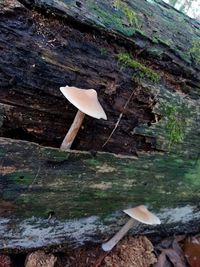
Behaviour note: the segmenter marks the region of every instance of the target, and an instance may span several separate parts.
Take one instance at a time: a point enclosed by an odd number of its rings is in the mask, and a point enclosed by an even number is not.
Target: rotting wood
[[[1,11],[0,24],[1,35],[0,39],[1,55],[0,62],[1,66],[0,77],[0,132],[1,136],[16,138],[37,142],[41,144],[59,147],[74,117],[75,110],[60,94],[59,87],[67,84],[87,88],[93,88],[97,90],[101,102],[108,115],[108,121],[95,121],[87,117],[79,134],[73,146],[74,149],[87,150],[101,150],[134,155],[139,151],[157,151],[157,134],[150,126],[156,122],[163,127],[162,119],[167,119],[160,109],[156,109],[155,104],[165,97],[161,93],[170,94],[174,98],[183,98],[184,102],[186,97],[196,105],[199,98],[199,65],[195,63],[190,53],[192,46],[192,40],[199,39],[198,22],[188,18],[182,14],[157,1],[153,4],[144,1],[138,5],[137,1],[127,2],[135,12],[140,26],[128,25],[122,11],[112,7],[109,1],[105,3],[98,1],[97,6],[91,5],[91,1],[85,1],[77,6],[76,1],[39,1],[34,1],[34,8],[38,7],[40,12],[45,11],[49,13],[44,16],[35,11],[27,10],[23,6],[13,7],[2,7]],[[133,75],[141,75],[138,71],[129,67],[122,67],[116,56],[129,52],[131,57],[160,75],[161,79],[155,85],[150,79],[133,79]],[[123,117],[114,134],[107,144],[103,146],[115,126],[117,119],[123,111]],[[110,16],[105,17],[105,9],[109,14],[113,14],[119,25],[107,20]],[[123,108],[133,90],[134,94],[129,104],[124,111]],[[136,128],[148,128],[149,135],[147,136]],[[178,40],[187,35],[190,39]],[[176,24],[176,29],[172,30],[172,24]],[[30,1],[20,1],[26,4]],[[148,32],[142,34],[145,28]],[[166,132],[165,126],[162,132]],[[178,30],[182,34],[177,34]]]
[[[172,154],[141,154],[138,159],[106,153],[98,153],[94,155],[88,152],[71,151],[70,153],[51,148],[47,148],[29,142],[0,138],[0,186],[1,190],[0,201],[0,249],[26,249],[43,246],[48,246],[65,243],[70,246],[78,246],[87,241],[100,242],[105,238],[110,236],[126,222],[127,218],[122,210],[126,208],[140,204],[145,204],[160,217],[162,223],[159,227],[137,228],[135,232],[167,234],[171,233],[198,232],[200,215],[199,204],[199,196],[200,192],[199,175],[200,162],[193,153],[176,155]],[[196,145],[200,145],[200,139]]]
[[[150,60],[152,58],[166,70],[167,69],[174,74],[179,75],[184,73],[185,77],[193,76],[193,82],[197,81],[199,85],[199,78],[198,71],[200,67],[190,52],[192,48],[193,41],[199,41],[200,36],[199,29],[200,25],[199,22],[187,16],[171,7],[167,4],[160,0],[147,1],[133,0],[128,0],[124,3],[122,0],[94,1],[89,0],[85,1],[70,1],[66,0],[62,1],[37,0],[33,2],[30,0],[21,0],[19,1],[33,8],[38,8],[44,12],[48,11],[57,14],[61,17],[65,18],[72,23],[81,23],[88,26],[103,30],[110,35],[114,34],[116,38],[122,37],[122,42],[127,40],[128,44],[133,43],[136,49],[140,49],[137,54],[142,53]],[[132,15],[132,21],[130,21],[130,15]],[[129,12],[126,11],[128,7]]]
[[[165,233],[192,232],[199,231],[199,220],[200,216],[199,203],[200,188],[199,179],[200,115],[198,66],[190,52],[193,40],[199,40],[199,24],[176,11],[160,1],[126,1],[136,12],[140,28],[131,26],[117,7],[112,8],[109,1],[97,1],[94,7],[89,0],[73,9],[75,1],[33,1],[38,10],[28,10],[13,0],[9,6],[0,1],[0,46],[1,51],[0,64],[0,135],[37,142],[44,145],[59,146],[74,116],[75,111],[60,94],[59,87],[67,84],[81,87],[97,89],[102,104],[108,116],[108,121],[94,121],[87,117],[84,126],[77,139],[74,148],[84,150],[96,150],[91,152],[62,152],[57,149],[43,147],[33,143],[0,138],[0,249],[30,248],[65,243],[78,246],[87,241],[101,242],[105,237],[109,237],[127,220],[121,211],[125,208],[139,204],[146,204],[161,217],[162,224],[159,228],[137,229],[137,232]],[[103,150],[126,154],[130,156],[94,152],[101,149],[122,112],[123,116],[116,131]],[[162,78],[155,83],[149,77],[153,72]],[[109,14],[115,14],[118,24],[112,22]],[[128,106],[123,108],[134,89],[135,91]],[[148,77],[140,77],[148,66]],[[44,12],[44,2],[47,15],[39,14]],[[127,56],[127,51],[130,57],[127,64]],[[171,28],[176,23],[176,30]],[[131,25],[137,21],[132,19]],[[137,80],[135,75],[141,75]],[[149,32],[143,33],[144,28]],[[189,36],[189,41],[184,36]],[[140,71],[132,67],[138,67]]]

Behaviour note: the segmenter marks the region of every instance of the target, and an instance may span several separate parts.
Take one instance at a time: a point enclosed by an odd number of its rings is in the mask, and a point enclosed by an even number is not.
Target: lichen
[[[125,67],[129,67],[135,70],[136,72],[133,77],[134,78],[140,79],[147,78],[153,82],[157,82],[160,80],[160,76],[150,68],[145,66],[137,61],[131,58],[131,56],[127,53],[119,53],[117,56],[118,61]]]

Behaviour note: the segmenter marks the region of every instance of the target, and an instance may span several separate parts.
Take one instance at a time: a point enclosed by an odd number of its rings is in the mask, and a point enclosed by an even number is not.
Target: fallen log
[[[98,93],[100,101],[108,116],[108,121],[99,121],[87,117],[73,147],[79,150],[102,150],[115,153],[135,154],[139,151],[154,151],[161,148],[156,146],[157,136],[149,126],[161,119],[166,120],[169,113],[182,113],[177,106],[177,101],[185,101],[185,96],[194,101],[199,99],[199,64],[194,62],[193,44],[191,40],[199,40],[198,23],[160,2],[151,4],[144,0],[142,5],[136,1],[128,2],[137,14],[141,30],[152,31],[145,34],[138,33],[138,28],[134,25],[126,25],[126,18],[120,10],[115,7],[107,7],[99,0],[99,9],[90,6],[88,1],[86,6],[81,8],[79,2],[65,3],[61,1],[34,1],[34,7],[43,12],[50,12],[45,16],[35,11],[27,9],[13,1],[8,1],[13,3],[1,8],[0,25],[1,68],[0,75],[1,88],[0,93],[0,136],[22,139],[36,142],[41,144],[59,147],[74,117],[75,109],[62,96],[59,90],[59,86],[71,85],[83,88],[94,88]],[[121,22],[120,35],[116,24],[107,20],[103,15],[106,10],[119,17]],[[106,146],[102,147],[114,127],[121,113],[123,113],[120,124]],[[139,127],[146,128],[152,133],[147,137],[135,129]],[[164,132],[168,132],[165,123],[162,127]],[[172,23],[178,23],[175,29],[172,28]],[[125,29],[132,30],[131,37]],[[177,55],[177,49],[178,45],[181,55]],[[33,1],[20,1],[27,4]],[[102,14],[96,14],[100,8]],[[171,45],[165,44],[165,38]],[[156,107],[162,102],[162,107]],[[167,15],[163,21],[163,14]],[[168,18],[170,23],[165,24]],[[128,106],[124,107],[129,99]],[[151,11],[151,15],[146,14]]]
[[[73,151],[69,152],[63,152],[58,149],[43,147],[30,142],[1,138],[0,143],[1,162],[0,175],[0,186],[1,190],[0,209],[0,249],[22,249],[59,244],[66,244],[72,246],[79,246],[87,241],[101,242],[115,232],[128,219],[122,211],[126,208],[140,204],[145,204],[159,216],[162,223],[159,227],[141,228],[133,229],[133,233],[167,234],[172,233],[195,232],[199,231],[199,220],[200,216],[199,205],[199,163],[193,155],[155,154],[142,154],[137,158],[100,152],[94,155],[88,152]]]
[[[162,225],[157,228],[141,228],[132,232],[155,233],[199,232],[198,220],[200,216],[198,203],[200,191],[199,181],[200,113],[199,92],[200,84],[198,55],[195,44],[199,41],[199,23],[176,11],[160,1],[149,2],[145,1],[115,1],[114,5],[108,1],[83,1],[36,1],[20,0],[27,8],[15,1],[0,1],[0,136],[0,235],[0,250],[20,248],[24,249],[65,243],[71,246],[78,246],[87,241],[100,242],[114,233],[126,220],[123,209],[140,204],[146,204],[161,217]],[[108,116],[108,121],[100,121],[87,117],[72,148],[80,151],[62,152],[57,148],[44,147],[40,145],[59,147],[76,111],[61,95],[59,87],[67,84],[83,88],[93,88],[97,90],[102,105]],[[113,135],[108,137],[118,121],[119,123]],[[131,9],[131,13],[127,13],[127,6]]]

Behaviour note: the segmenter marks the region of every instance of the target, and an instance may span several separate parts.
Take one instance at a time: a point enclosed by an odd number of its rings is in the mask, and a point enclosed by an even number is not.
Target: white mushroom
[[[93,89],[84,90],[86,89],[80,89],[76,87],[71,87],[65,86],[67,87],[60,87],[60,89],[63,94],[72,104],[78,108],[78,111],[72,124],[61,145],[61,150],[66,150],[70,149],[73,142],[76,136],[84,118],[86,114],[92,117],[99,119],[103,119],[107,120],[107,117],[102,107],[99,102],[97,96],[97,92]]]
[[[131,217],[125,225],[108,241],[107,242],[102,244],[102,249],[105,251],[110,251],[126,234],[133,226],[138,224],[138,222],[141,222],[145,224],[152,225],[160,224],[161,223],[159,218],[148,210],[144,205],[140,205],[140,206],[133,208],[124,210],[124,212],[130,216]]]

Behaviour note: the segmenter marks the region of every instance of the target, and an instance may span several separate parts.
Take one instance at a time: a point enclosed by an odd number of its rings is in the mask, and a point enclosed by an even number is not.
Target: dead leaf
[[[158,258],[158,262],[153,266],[156,267],[173,267],[173,266],[169,261],[167,258],[165,253],[161,253]]]
[[[184,236],[177,236],[172,239],[173,238],[167,238],[162,241],[157,247],[158,250],[161,251],[161,254],[159,255],[157,265],[156,263],[155,267],[187,267],[186,262],[184,255],[184,253],[179,243],[181,241],[186,237]]]
[[[179,244],[180,241],[184,241],[182,240],[186,237],[180,236],[181,237],[177,236],[173,241],[172,246],[173,250],[176,251],[176,252],[181,259],[183,263],[184,262],[186,265],[185,256],[184,258],[184,253],[180,245]]]
[[[187,267],[186,263],[185,262],[179,254],[173,249],[167,249],[166,248],[165,253],[174,266],[175,267]]]
[[[9,256],[5,255],[0,255],[0,267],[11,267],[11,260]]]
[[[192,237],[188,237],[185,242],[184,245],[184,253],[187,260],[190,266],[191,267],[199,267],[200,265],[200,237],[195,237],[196,236]]]

